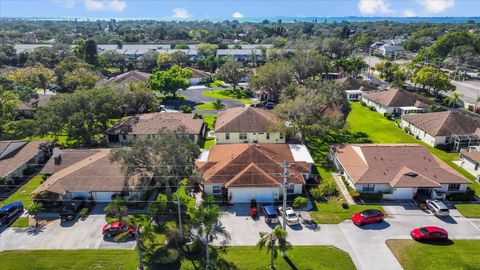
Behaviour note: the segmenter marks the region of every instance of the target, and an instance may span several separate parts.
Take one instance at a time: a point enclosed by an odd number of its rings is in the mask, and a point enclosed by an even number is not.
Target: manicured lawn
[[[208,103],[203,103],[195,106],[196,109],[199,110],[216,110],[213,103],[211,102],[206,102]]]
[[[67,148],[71,147],[78,143],[79,142],[74,139],[73,139],[66,135],[58,135],[57,137],[56,135],[57,143],[58,144]],[[49,135],[41,137],[36,137],[26,138],[26,140],[38,140],[53,141],[55,138],[56,137],[52,135]]]
[[[216,115],[208,114],[203,114],[202,117],[204,121],[207,125],[207,127],[209,130],[213,130],[214,128],[214,124],[217,116]]]
[[[468,218],[480,218],[480,205],[478,204],[455,204],[455,208],[464,216]]]
[[[405,270],[413,270],[420,269],[424,270],[449,269],[478,269],[480,262],[480,256],[478,256],[478,251],[480,248],[480,240],[458,240],[441,243],[420,243],[413,240],[387,240],[387,244]]]
[[[229,99],[238,101],[245,104],[253,104],[253,102],[247,98],[247,94],[242,90],[239,90],[240,95],[236,95],[233,91],[229,90],[214,90],[212,91],[208,91],[201,93],[205,96],[213,98],[222,99]]]
[[[41,175],[37,173],[37,175],[24,185],[18,189],[18,190],[3,201],[0,202],[0,206],[2,206],[12,202],[16,202],[18,201],[22,202],[25,207],[32,203],[33,198],[30,195],[31,192],[40,185],[43,180]]]
[[[214,137],[210,137],[205,139],[204,144],[202,148],[205,149],[210,149],[213,144],[215,144],[215,139]]]
[[[12,223],[10,227],[29,227],[29,218],[27,217],[20,217],[13,223]]]
[[[43,270],[58,269],[78,270],[81,269],[126,270],[136,269],[138,262],[136,250],[31,250],[27,251],[8,251],[0,252],[1,269],[6,270],[31,269]]]

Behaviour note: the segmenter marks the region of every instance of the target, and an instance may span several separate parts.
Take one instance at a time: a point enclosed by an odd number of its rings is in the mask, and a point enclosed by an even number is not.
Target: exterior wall
[[[251,132],[247,132],[247,139],[240,139],[240,133],[236,132],[237,133],[229,133],[229,140],[226,139],[226,133],[220,132],[222,133],[215,133],[216,141],[217,144],[229,144],[248,143],[252,143],[255,141],[259,143],[285,143],[285,135],[282,139],[279,132],[269,132],[270,136],[270,140],[266,138],[268,132],[259,132],[255,133]]]
[[[101,202],[110,202],[111,200],[112,195],[120,193],[118,192],[92,192],[92,196],[93,200]]]
[[[6,174],[5,178],[7,182],[12,181],[14,181],[15,178],[19,178],[24,177],[23,170],[27,168],[27,166],[30,162],[32,164],[36,164],[40,163],[42,155],[42,153],[40,150],[37,155],[27,162],[21,165],[16,169],[11,172],[7,175]]]
[[[458,191],[454,191],[448,190],[448,184],[442,184],[442,188],[437,188],[434,190],[444,192],[448,194],[450,193],[465,192],[466,192],[467,186],[469,185],[465,184],[461,184],[460,187],[460,189]]]
[[[367,106],[373,106],[376,110],[379,113],[383,115],[383,114],[388,113],[393,114],[396,108],[398,111],[398,108],[394,107],[386,107],[380,104],[366,98],[367,97],[362,96],[362,101],[366,103]]]
[[[441,144],[445,144],[447,140],[448,137],[444,136],[439,136],[435,137],[429,134],[425,131],[418,127],[402,119],[399,125],[403,128],[408,127],[411,133],[416,137],[433,147],[434,147]]]
[[[475,172],[475,175],[477,179],[479,179],[480,173],[480,167],[478,163],[462,155],[461,156],[461,167],[469,171],[471,171]]]
[[[256,199],[257,192],[272,192],[273,198],[274,200],[282,197],[283,191],[281,187],[270,187],[266,188],[260,187],[250,187],[246,188],[228,188],[229,197],[235,201],[235,191],[247,195],[247,193],[249,198],[247,202],[252,199]],[[221,184],[204,184],[204,192],[209,195],[220,195],[219,193],[213,194],[213,186],[220,186],[220,190],[223,185]],[[303,184],[295,184],[293,193],[288,194],[303,194]]]
[[[347,99],[351,101],[357,101],[362,100],[362,94],[351,94],[347,93]]]

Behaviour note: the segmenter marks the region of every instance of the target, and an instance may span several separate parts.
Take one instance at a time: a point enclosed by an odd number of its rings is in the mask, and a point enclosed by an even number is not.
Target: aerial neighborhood
[[[410,269],[480,269],[480,134],[480,21],[477,17],[448,20],[360,20],[320,18],[243,20],[243,14],[234,14],[233,20],[189,20],[193,15],[182,9],[173,11],[180,20],[52,19],[0,18],[0,269],[39,269],[370,269],[387,270]],[[125,0],[85,1],[86,10],[120,10]]]

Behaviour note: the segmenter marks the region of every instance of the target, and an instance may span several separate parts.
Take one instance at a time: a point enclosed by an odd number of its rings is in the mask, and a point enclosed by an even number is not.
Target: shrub
[[[465,193],[458,192],[449,194],[446,198],[450,201],[470,201],[474,200],[475,192],[475,191],[469,188],[468,187]]]
[[[409,127],[404,127],[403,129],[405,133],[410,133],[410,131]]]
[[[364,101],[360,101],[360,104],[363,106],[367,106],[365,102]]]
[[[353,200],[358,201],[360,198],[360,194],[357,190],[353,189],[349,189],[349,193]]]
[[[338,191],[334,183],[324,183],[326,184],[321,184],[319,187],[311,189],[311,194],[314,198],[316,200],[320,200],[322,201],[328,199],[329,197],[336,196],[338,195]]]
[[[349,208],[349,204],[347,202],[343,202],[341,206],[343,210],[344,209],[348,209]]]
[[[88,215],[90,209],[86,207],[84,209],[83,207],[79,213],[79,215],[81,219],[85,219]]]
[[[295,198],[293,203],[293,207],[299,209],[307,207],[308,203],[308,199],[306,197],[300,196]]]
[[[378,202],[382,200],[383,198],[383,194],[379,192],[374,192],[376,193],[360,193],[360,199],[364,201],[371,202]]]
[[[180,108],[183,113],[190,113],[192,112],[192,108],[190,106],[186,105],[182,105]]]
[[[368,109],[372,111],[376,111],[375,107],[370,105],[366,107],[368,108]]]
[[[219,80],[215,80],[209,84],[208,83],[208,87],[213,88],[225,87],[223,86],[225,85],[223,81]]]
[[[386,113],[384,114],[385,118],[386,118],[390,120],[392,120],[393,115],[390,113]]]

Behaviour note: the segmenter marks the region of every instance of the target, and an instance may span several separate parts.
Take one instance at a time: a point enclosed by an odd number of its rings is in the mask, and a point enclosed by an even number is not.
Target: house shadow
[[[436,216],[438,219],[446,223],[451,224],[457,224],[457,222],[453,217],[449,216],[439,217],[441,216]]]

